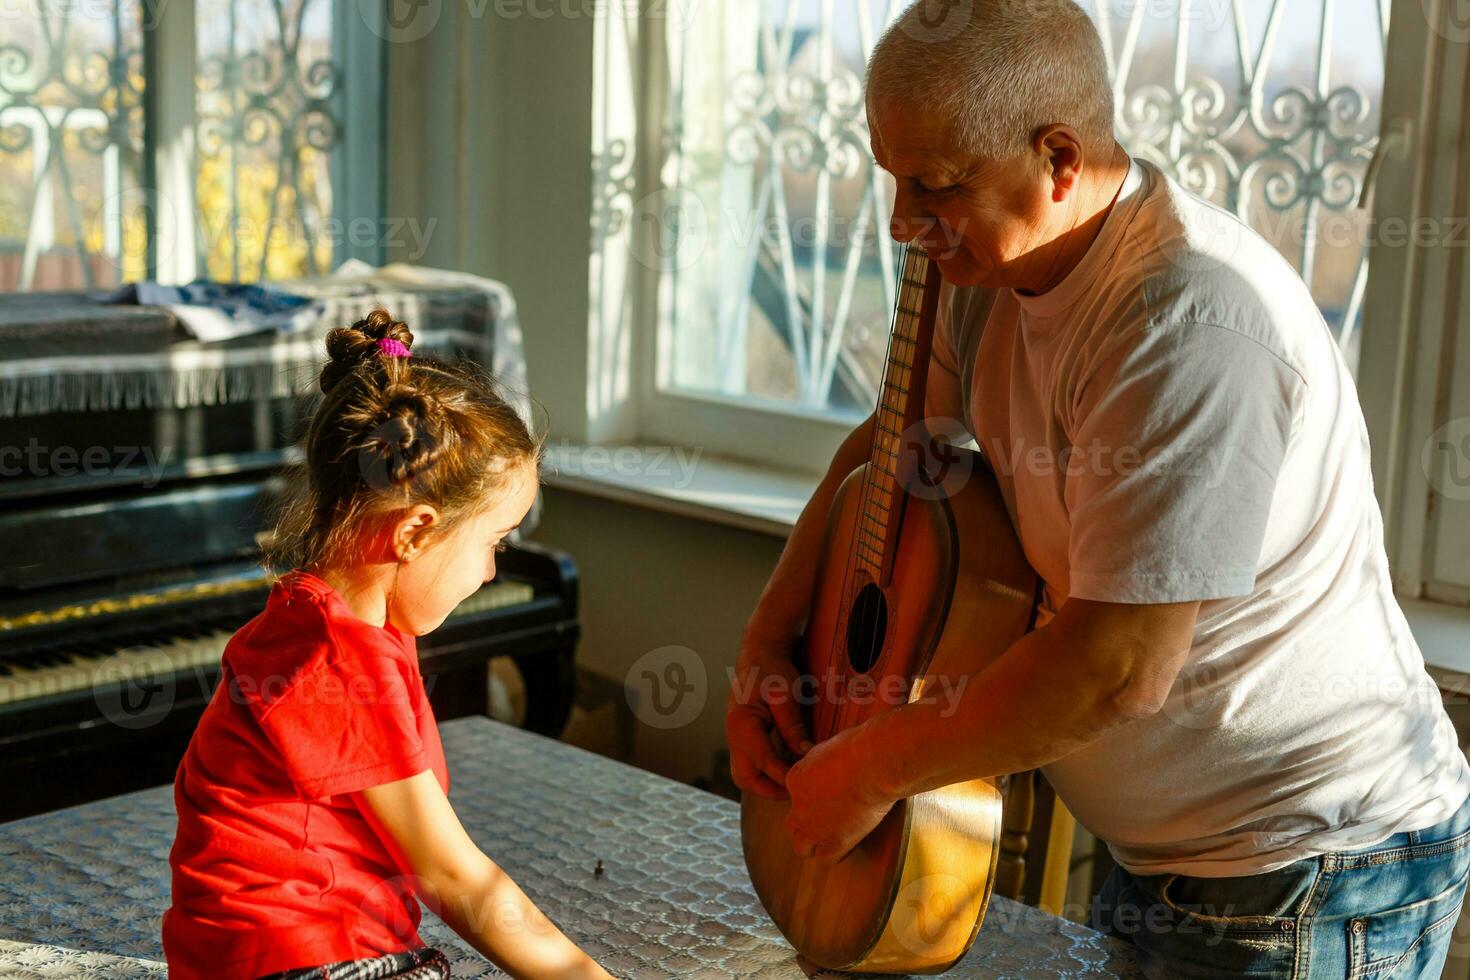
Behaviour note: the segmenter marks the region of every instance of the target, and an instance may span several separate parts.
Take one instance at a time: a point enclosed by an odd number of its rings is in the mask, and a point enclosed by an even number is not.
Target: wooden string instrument
[[[949,446],[947,473],[938,473],[922,410],[940,283],[939,271],[920,248],[908,248],[904,260],[869,459],[843,481],[832,507],[807,629],[795,662],[799,674],[816,678],[817,699],[803,708],[811,737],[818,742],[905,702],[953,691],[1006,649],[1030,627],[1037,580],[1020,547],[993,475],[977,453]],[[1000,847],[1002,799],[994,780],[978,778],[900,801],[852,853],[831,867],[796,855],[784,829],[789,804],[746,793],[741,803],[744,856],[756,891],[775,923],[800,954],[822,968],[860,972],[939,973],[964,956],[978,934],[989,901]]]

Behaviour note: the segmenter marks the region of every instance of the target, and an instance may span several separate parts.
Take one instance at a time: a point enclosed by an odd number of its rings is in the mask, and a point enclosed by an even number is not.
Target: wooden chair
[[[1071,865],[1076,822],[1039,771],[1034,770],[1007,776],[1004,789],[1005,796],[1000,857],[994,891],[1009,898],[1033,905],[1059,916],[1065,907]]]

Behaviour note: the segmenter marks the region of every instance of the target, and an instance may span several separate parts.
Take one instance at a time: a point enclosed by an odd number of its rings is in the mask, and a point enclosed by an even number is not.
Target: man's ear
[[[1032,145],[1045,164],[1051,184],[1051,197],[1054,203],[1061,203],[1076,189],[1080,181],[1084,165],[1084,147],[1079,134],[1070,126],[1063,124],[1053,124],[1039,129]]]
[[[397,521],[393,528],[392,537],[393,552],[399,561],[411,560],[424,549],[427,537],[426,532],[438,522],[437,510],[428,504],[420,504],[413,507]]]

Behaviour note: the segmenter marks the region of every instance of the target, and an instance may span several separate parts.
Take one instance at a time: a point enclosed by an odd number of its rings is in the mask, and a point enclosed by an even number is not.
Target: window
[[[121,278],[143,275],[141,243],[147,234],[137,206],[143,169],[143,30],[141,7],[60,5],[38,0],[32,9],[20,4],[7,16],[5,53],[0,54],[0,290],[115,284]]]
[[[334,214],[329,160],[339,138],[339,123],[333,104],[340,69],[332,60],[331,0],[297,0],[284,6],[264,0],[196,0],[197,44],[197,196],[204,271],[212,278],[234,281],[283,278],[327,271],[333,265],[330,222]]]
[[[769,454],[772,441],[751,442],[753,432],[781,431],[774,445],[794,458],[825,439],[827,445],[873,405],[887,337],[897,250],[886,232],[892,193],[889,179],[870,159],[863,103],[863,65],[878,35],[902,3],[710,0],[678,15],[644,20],[646,71],[667,81],[668,99],[639,122],[638,147],[658,164],[652,185],[634,206],[658,236],[641,248],[658,326],[643,426],[655,434],[745,454]],[[1133,155],[1153,161],[1191,189],[1238,214],[1278,247],[1305,277],[1350,360],[1355,361],[1367,274],[1367,214],[1358,208],[1364,177],[1377,145],[1388,6],[1379,0],[1209,0],[1096,0],[1088,6],[1100,28],[1114,79],[1118,136]],[[760,417],[773,412],[789,416],[775,429]]]
[[[377,220],[380,204],[381,30],[367,20],[373,6],[332,0],[97,0],[61,3],[38,0],[15,7],[0,70],[0,290],[104,287],[151,276],[174,282],[202,276],[234,281],[270,280],[325,272],[350,253],[374,259],[379,253],[373,234],[352,235],[346,218]],[[344,99],[347,77],[353,78],[353,106]]]
[[[1465,104],[1470,95],[1470,27],[1463,4],[1394,0],[1394,27],[1385,96],[1385,130],[1389,140],[1373,192],[1374,264],[1366,298],[1359,386],[1373,448],[1375,489],[1382,504],[1391,568],[1400,595],[1470,605],[1470,393],[1470,135]]]

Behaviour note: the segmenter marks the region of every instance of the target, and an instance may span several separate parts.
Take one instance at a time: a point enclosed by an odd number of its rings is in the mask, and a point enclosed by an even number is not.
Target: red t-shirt
[[[449,782],[442,746],[419,669],[415,641],[390,626],[379,628],[356,618],[338,593],[314,575],[294,571],[273,586],[265,610],[232,636],[223,653],[222,674],[175,777],[178,832],[170,856],[173,902],[163,919],[162,942],[172,979],[243,977],[400,951],[422,945],[417,932],[421,911],[406,869],[398,865],[364,816],[357,791],[432,770],[447,793]]]

